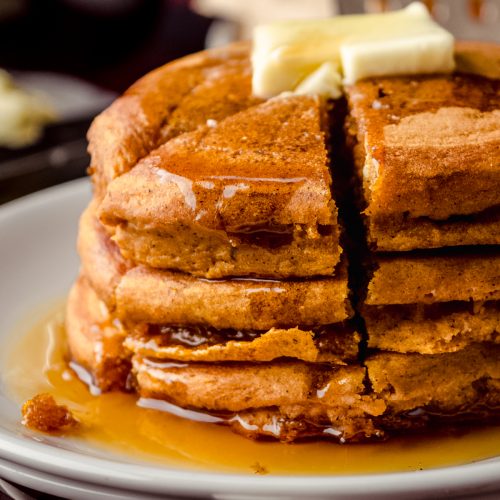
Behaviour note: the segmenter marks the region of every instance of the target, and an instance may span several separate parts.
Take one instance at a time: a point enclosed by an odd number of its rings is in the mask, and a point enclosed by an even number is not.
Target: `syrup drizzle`
[[[254,442],[233,433],[227,428],[210,423],[221,417],[191,412],[158,401],[137,401],[136,395],[117,392],[93,396],[66,362],[66,348],[64,338],[64,308],[61,304],[27,332],[16,332],[18,341],[6,354],[7,363],[2,379],[13,399],[22,402],[40,392],[50,392],[59,403],[67,405],[82,424],[77,434],[64,438],[82,440],[95,448],[128,456],[130,460],[216,471],[258,473],[255,464],[259,464],[259,469],[273,474],[355,474],[405,471],[463,464],[496,456],[500,449],[500,426],[470,429],[458,434],[439,434],[393,439],[384,443],[341,445],[330,442],[312,442],[287,445],[271,442]],[[334,433],[336,429],[325,429],[325,434]]]

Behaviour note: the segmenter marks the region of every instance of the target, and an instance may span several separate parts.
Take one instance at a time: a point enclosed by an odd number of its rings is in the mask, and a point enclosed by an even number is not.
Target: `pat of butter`
[[[45,102],[38,96],[33,95],[15,86],[14,82],[7,72],[0,70],[0,147],[5,147],[14,149],[27,146],[37,141],[43,132],[43,128],[46,124],[54,121],[56,117],[52,107]]]
[[[294,89],[294,93],[300,95],[304,95],[319,94],[325,97],[335,99],[341,97],[342,93],[342,79],[338,67],[330,62],[325,62],[316,70],[310,74]]]
[[[454,37],[434,22],[423,4],[414,3],[402,10],[383,14],[342,16],[320,20],[288,21],[259,26],[255,30],[252,56],[253,74],[252,84],[254,94],[261,97],[268,98],[286,91],[316,93],[330,97],[337,95],[340,89],[338,82],[342,81],[346,84],[352,84],[360,79],[373,76],[446,72],[452,71],[454,67]]]

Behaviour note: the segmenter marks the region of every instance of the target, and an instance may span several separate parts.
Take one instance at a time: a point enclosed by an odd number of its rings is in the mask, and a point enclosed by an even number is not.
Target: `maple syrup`
[[[352,474],[408,471],[463,464],[496,456],[500,451],[500,426],[469,429],[459,434],[444,434],[395,438],[382,443],[341,445],[331,442],[314,442],[287,444],[272,442],[256,442],[232,433],[228,428],[138,406],[136,395],[117,392],[93,395],[67,363],[64,326],[64,304],[59,304],[46,317],[19,339],[6,356],[8,360],[3,379],[11,395],[19,404],[39,393],[46,392],[52,394],[58,403],[66,405],[81,424],[76,431],[70,431],[68,438],[84,440],[95,447],[123,454],[134,460],[146,461],[156,464],[174,465],[216,471],[244,472],[260,474]]]

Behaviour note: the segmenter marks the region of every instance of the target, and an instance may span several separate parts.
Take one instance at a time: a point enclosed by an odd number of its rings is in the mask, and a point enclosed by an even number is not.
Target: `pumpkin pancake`
[[[123,255],[133,261],[153,267],[184,271],[201,277],[252,276],[283,278],[297,276],[331,275],[340,259],[339,231],[336,206],[332,198],[331,181],[326,143],[326,103],[317,97],[292,96],[274,99],[172,139],[153,151],[128,172],[111,182],[99,210],[100,220],[107,226]]]
[[[472,71],[476,74],[456,73],[452,75],[419,76],[371,79],[359,82],[347,89],[350,111],[347,128],[353,149],[357,174],[363,187],[363,202],[369,242],[377,251],[393,251],[461,245],[492,244],[500,243],[500,68],[500,46],[484,44],[462,44],[457,47],[458,71]],[[473,52],[483,64],[471,64]]]

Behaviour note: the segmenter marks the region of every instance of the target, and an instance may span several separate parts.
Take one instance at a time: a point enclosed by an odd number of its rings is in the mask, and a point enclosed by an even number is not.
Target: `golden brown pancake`
[[[378,78],[359,82],[348,89],[351,116],[348,128],[349,135],[356,137],[355,160],[358,173],[363,185],[369,241],[378,250],[404,250],[466,244],[500,244],[500,238],[500,105],[500,80],[489,79],[482,76],[458,73],[450,76]],[[491,70],[500,58],[500,47],[491,45],[465,44],[457,48],[457,57],[463,60],[462,67],[466,68],[472,52],[492,62],[486,75],[491,77]],[[487,64],[477,64],[473,69],[476,73]]]
[[[124,389],[131,366],[130,359],[132,354],[123,348],[123,342],[127,333],[119,321],[113,318],[105,304],[98,297],[84,277],[80,277],[73,286],[69,295],[66,314],[66,331],[71,360],[92,375],[91,385],[103,391]]]
[[[209,327],[192,326],[182,327],[167,325],[141,325],[133,329],[126,338],[124,344],[129,350],[143,357],[184,361],[219,362],[237,361],[252,362],[265,362],[284,357],[298,359],[309,362],[333,362],[340,365],[357,361],[359,343],[362,337],[346,324],[318,326],[312,330],[297,328],[284,329],[274,328],[267,331],[225,329],[220,330]]]
[[[388,414],[402,414],[418,410],[431,413],[453,416],[458,420],[461,414],[476,411],[477,407],[483,406],[483,411],[488,415],[488,407],[491,414],[500,410],[500,345],[478,344],[458,352],[432,355],[381,353],[369,357],[366,362],[369,378],[375,395],[387,402]]]
[[[136,390],[141,405],[227,425],[249,437],[273,437],[287,442],[306,437],[331,437],[344,441],[375,439],[392,432],[472,419],[482,421],[500,416],[500,351],[498,306],[500,295],[500,171],[500,47],[470,43],[458,46],[456,74],[369,79],[350,87],[346,127],[355,160],[355,174],[361,182],[359,209],[364,211],[370,249],[385,252],[364,254],[349,184],[352,180],[333,133],[344,110],[341,103],[334,108],[317,97],[284,96],[264,102],[251,96],[249,44],[238,44],[184,58],[148,74],[96,119],[89,133],[95,198],[81,218],[78,247],[82,260],[81,275],[70,294],[67,313],[68,342],[75,371],[97,390]],[[343,236],[352,259],[348,281],[347,257],[340,247],[341,220],[346,221]],[[361,261],[369,262],[368,276],[362,276]],[[355,331],[365,323],[365,338]],[[358,309],[354,320],[351,299]]]
[[[220,330],[204,326],[183,326],[156,324],[123,325],[100,299],[85,277],[81,276],[73,287],[68,300],[67,321],[68,341],[72,359],[92,375],[94,385],[104,390],[123,387],[130,367],[129,360],[133,354],[158,360],[213,363],[242,361],[262,363],[280,358],[294,358],[309,362],[327,362],[343,365],[357,361],[360,336],[348,325],[341,324],[318,327],[311,330],[298,328],[283,329],[275,328],[265,331],[224,329]]]
[[[248,43],[239,43],[223,48],[197,53],[165,65],[143,77],[131,87],[106,110],[95,119],[89,131],[89,151],[91,155],[91,169],[97,197],[101,199],[109,182],[134,166],[138,160],[169,138],[184,132],[193,130],[210,119],[219,120],[261,101],[251,96],[251,72]]]
[[[500,299],[500,250],[494,248],[483,248],[445,251],[438,253],[404,253],[380,256],[376,258],[375,269],[368,285],[366,304],[377,305],[427,303],[455,301],[483,301]]]
[[[178,407],[184,407],[210,413],[223,413],[219,423],[226,423],[252,437],[265,435],[283,440],[292,440],[298,437],[319,436],[356,440],[380,434],[372,425],[371,418],[382,413],[386,409],[383,402],[364,394],[364,369],[358,366],[342,367],[331,365],[316,365],[290,361],[259,364],[236,363],[220,365],[202,364],[182,364],[166,363],[136,356],[134,360],[134,372],[139,393],[143,400],[156,402],[155,408],[163,408],[157,401],[165,401]],[[166,406],[165,411],[172,411]]]
[[[430,304],[379,306],[365,306],[362,310],[362,314],[365,321],[368,338],[368,347],[378,349],[403,353],[409,353],[432,354],[457,351],[468,348],[471,344],[481,342],[500,343],[500,310],[498,302],[454,302]]]
[[[206,324],[218,328],[235,328],[265,330],[276,327],[310,326],[332,324],[344,321],[353,314],[349,303],[346,265],[342,263],[335,277],[306,280],[289,280],[285,281],[250,279],[212,280],[199,279],[185,274],[156,270],[141,265],[135,266],[123,259],[102,227],[93,217],[91,209],[83,214],[80,224],[79,247],[83,270],[93,287],[110,306],[116,308],[116,316],[124,321],[183,325]]]
[[[278,98],[248,109],[212,125],[204,125],[192,132],[174,138],[153,151],[133,168],[109,184],[106,195],[100,207],[100,220],[114,232],[114,237],[124,256],[136,262],[155,267],[179,270],[203,277],[246,276],[277,277],[331,275],[340,258],[339,233],[336,207],[331,194],[331,184],[325,139],[326,104],[316,97],[294,96],[286,98]]]

